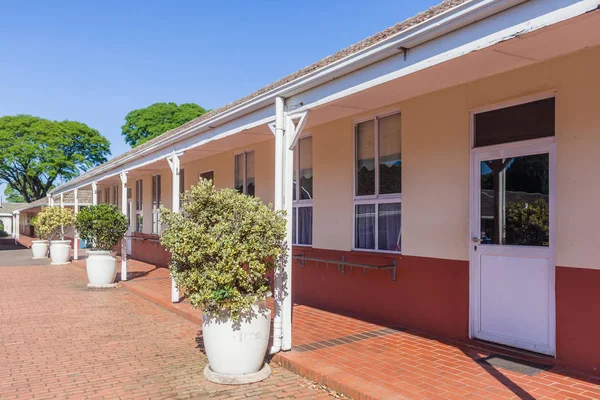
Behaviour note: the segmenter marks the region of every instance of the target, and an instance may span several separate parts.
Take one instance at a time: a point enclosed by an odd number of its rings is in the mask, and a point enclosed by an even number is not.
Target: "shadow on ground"
[[[0,245],[0,267],[15,266],[31,266],[50,265],[50,258],[38,259],[33,259],[31,250],[19,245]]]

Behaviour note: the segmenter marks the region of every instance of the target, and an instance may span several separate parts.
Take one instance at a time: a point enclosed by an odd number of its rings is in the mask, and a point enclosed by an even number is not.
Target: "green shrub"
[[[77,219],[75,224],[79,237],[91,244],[91,250],[104,250],[108,251],[112,250],[128,229],[126,216],[121,213],[116,206],[108,204],[101,204],[93,206],[82,208],[77,215]]]
[[[7,232],[2,229],[1,231],[0,229],[0,237],[6,237],[10,236]]]
[[[240,314],[250,310],[251,305],[258,299],[265,297],[270,289],[267,275],[274,270],[276,263],[281,261],[284,254],[286,230],[286,221],[283,212],[277,212],[262,203],[259,199],[241,194],[233,189],[216,190],[211,181],[203,180],[184,195],[181,213],[176,213],[161,207],[161,221],[168,226],[160,241],[172,254],[170,269],[178,287],[184,287],[192,306],[214,315],[223,310],[229,311],[232,320],[239,320]]]
[[[40,213],[38,213],[35,227],[39,230],[40,238],[54,240],[64,240],[65,234],[68,228],[73,226],[75,222],[75,217],[71,209],[64,208],[57,206],[53,206],[49,207],[44,207]]]

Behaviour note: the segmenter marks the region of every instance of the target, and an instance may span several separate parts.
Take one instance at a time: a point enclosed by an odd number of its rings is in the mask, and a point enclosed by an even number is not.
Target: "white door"
[[[555,280],[554,249],[555,146],[553,137],[472,149],[471,194],[471,334],[476,338],[549,355],[555,355],[555,299],[554,284]]]
[[[126,233],[126,253],[127,255],[131,255],[132,240],[131,235],[133,225],[132,221],[132,217],[133,213],[132,210],[133,204],[131,199],[128,199],[127,209],[128,229]]]

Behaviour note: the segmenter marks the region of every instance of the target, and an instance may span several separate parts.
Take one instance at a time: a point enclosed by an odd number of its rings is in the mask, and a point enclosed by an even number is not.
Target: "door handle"
[[[472,242],[474,243],[478,243],[480,242],[480,238],[479,237],[475,237],[475,236],[471,238]]]

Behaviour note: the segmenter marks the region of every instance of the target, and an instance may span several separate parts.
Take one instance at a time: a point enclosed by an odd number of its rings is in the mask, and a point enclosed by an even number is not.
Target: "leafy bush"
[[[0,237],[6,237],[10,236],[9,233],[8,233],[2,229],[1,231],[0,229]]]
[[[102,204],[83,208],[77,215],[76,226],[79,236],[91,244],[91,250],[104,250],[108,251],[112,250],[128,229],[126,216],[121,213],[116,206],[108,204]]]
[[[57,206],[53,206],[49,207],[44,207],[41,212],[37,216],[36,227],[38,230],[41,238],[45,239],[64,240],[66,230],[74,225],[75,221],[75,217],[71,209],[64,208]]]
[[[259,199],[241,194],[233,189],[216,190],[211,181],[203,180],[185,194],[181,213],[176,213],[161,207],[161,221],[169,226],[161,237],[161,242],[172,254],[170,268],[178,287],[184,287],[192,306],[212,315],[217,315],[223,310],[228,310],[233,321],[239,320],[240,314],[249,311],[256,300],[265,297],[270,289],[267,274],[274,270],[276,263],[281,261],[284,254],[286,229],[285,214],[263,204]]]

